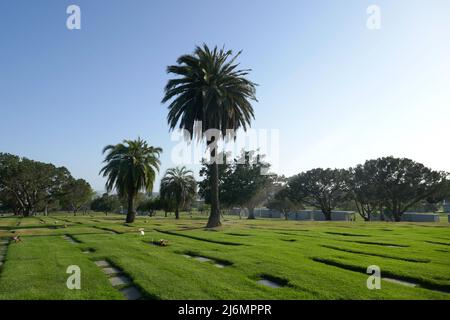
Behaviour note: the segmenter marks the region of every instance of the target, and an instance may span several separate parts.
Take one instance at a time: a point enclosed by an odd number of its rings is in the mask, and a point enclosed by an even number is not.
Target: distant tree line
[[[289,213],[304,208],[316,208],[322,211],[326,220],[332,220],[332,211],[338,208],[343,209],[351,208],[358,212],[364,220],[371,221],[376,213],[382,220],[400,221],[403,214],[407,211],[420,205],[429,205],[426,207],[435,207],[446,198],[450,198],[450,185],[448,173],[434,170],[412,160],[404,158],[385,157],[368,161],[353,168],[345,169],[326,169],[318,168],[303,172],[289,178],[275,175],[262,175],[261,170],[268,170],[270,165],[261,161],[262,157],[252,152],[245,152],[240,159],[236,159],[231,163],[219,164],[219,198],[223,207],[231,208],[238,207],[247,209],[249,219],[255,219],[253,212],[255,207],[263,205],[271,209],[280,211],[287,218]],[[199,192],[206,202],[210,203],[210,195],[208,179],[210,174],[209,167],[205,162],[199,174],[205,179],[199,183]]]
[[[0,153],[0,210],[12,212],[17,215],[30,216],[35,215],[38,211],[48,215],[49,210],[69,210],[75,213],[82,209],[87,209],[92,198],[93,192],[90,186],[85,180],[73,178],[68,170],[64,167],[57,167],[51,164],[36,161],[6,153]]]
[[[448,173],[433,170],[420,163],[404,158],[384,157],[364,162],[365,163],[349,169],[315,169],[301,173],[289,179],[283,192],[287,194],[288,199],[321,209],[327,220],[331,220],[331,212],[341,204],[353,202],[356,210],[364,220],[370,221],[375,213],[379,214],[381,220],[387,220],[400,221],[403,214],[410,209],[425,201],[431,203],[437,203],[450,196]]]
[[[218,166],[219,199],[223,210],[229,210],[237,207],[247,209],[249,219],[255,219],[254,208],[262,206],[280,211],[287,220],[290,212],[306,208],[320,209],[327,220],[332,220],[332,210],[340,209],[357,211],[364,220],[371,221],[377,214],[377,219],[399,221],[405,212],[420,207],[436,209],[443,200],[450,198],[450,184],[448,173],[431,169],[410,159],[387,157],[372,160],[348,169],[326,169],[318,168],[303,172],[288,178],[268,173],[271,165],[264,161],[264,156],[254,151],[246,151],[239,157]],[[71,211],[75,214],[79,211],[89,209],[103,213],[118,212],[125,208],[135,208],[140,212],[146,212],[151,216],[157,211],[174,212],[177,219],[181,210],[189,210],[198,195],[204,199],[207,205],[211,204],[211,175],[215,169],[204,161],[200,173],[202,180],[197,183],[191,171],[183,167],[168,169],[161,182],[160,196],[156,197],[137,191],[141,187],[136,187],[120,194],[104,194],[96,199],[89,183],[82,179],[75,179],[65,167],[60,167],[5,153],[0,153],[0,212],[12,212],[17,215],[30,216],[40,212],[46,214],[50,211],[61,210]],[[146,152],[143,157],[151,159],[150,164],[159,164],[155,155],[159,150],[148,147],[141,140],[134,142]],[[121,156],[129,150],[125,147],[120,150],[120,156],[113,156],[109,167],[112,173],[123,161],[128,163],[128,156]],[[152,174],[148,182],[143,180],[142,185],[153,186],[154,174],[146,163],[143,168]],[[127,186],[127,178],[121,173],[116,176],[122,180],[119,185]],[[197,209],[201,211],[205,209],[206,205]]]

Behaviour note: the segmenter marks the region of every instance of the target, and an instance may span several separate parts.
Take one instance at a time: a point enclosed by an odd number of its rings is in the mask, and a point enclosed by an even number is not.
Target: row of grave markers
[[[108,261],[104,260],[99,260],[94,262],[98,267],[102,268],[102,270],[109,278],[110,283],[113,287],[120,288],[119,290],[124,296],[128,300],[138,300],[144,298],[140,290],[136,286],[132,285],[132,280],[127,277],[123,275],[123,271],[118,268],[111,265]],[[62,238],[72,244],[78,244],[78,242],[72,237],[68,235],[64,235]],[[83,251],[83,253],[88,254],[92,253],[94,251],[92,249]]]

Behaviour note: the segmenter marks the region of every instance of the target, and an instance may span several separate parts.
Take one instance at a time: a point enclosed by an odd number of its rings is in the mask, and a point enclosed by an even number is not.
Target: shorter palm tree
[[[175,205],[175,215],[176,219],[179,219],[179,210],[188,202],[193,199],[196,194],[196,182],[194,178],[193,174],[191,170],[187,170],[185,166],[180,168],[172,168],[167,170],[162,180],[161,179],[160,194],[161,198],[169,201],[173,201]]]
[[[157,147],[149,146],[146,141],[139,138],[136,140],[125,140],[121,143],[114,145],[108,145],[103,149],[103,153],[107,153],[104,162],[107,164],[101,169],[100,174],[107,178],[106,187],[107,191],[109,192],[115,189],[121,198],[126,198],[128,203],[128,210],[126,220],[127,224],[134,222],[136,213],[134,206],[134,201],[139,191],[144,190],[151,192],[156,175],[159,170],[160,162],[159,157],[162,149]]]

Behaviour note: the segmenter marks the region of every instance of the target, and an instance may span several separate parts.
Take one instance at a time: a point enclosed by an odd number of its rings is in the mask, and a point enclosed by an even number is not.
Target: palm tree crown
[[[245,131],[254,117],[254,113],[250,100],[257,101],[255,95],[255,84],[245,78],[250,70],[238,70],[238,65],[235,61],[241,52],[233,56],[232,50],[216,49],[210,50],[206,44],[201,47],[196,47],[194,54],[181,56],[177,61],[178,65],[168,66],[167,72],[177,75],[177,78],[169,80],[165,88],[165,96],[161,102],[165,103],[172,100],[169,106],[168,123],[172,131],[177,127],[188,130],[193,137],[196,121],[202,121],[202,132],[210,129],[219,129],[225,136],[227,128],[236,130],[242,127]]]
[[[144,190],[151,192],[153,188],[153,184],[160,165],[159,157],[162,150],[161,148],[149,146],[146,141],[139,138],[136,140],[125,140],[121,143],[114,145],[108,145],[103,149],[103,153],[107,153],[104,162],[107,164],[101,169],[100,174],[107,178],[106,187],[107,191],[109,192],[115,189],[120,197],[128,197],[128,211],[127,222],[133,222],[135,213],[133,205],[133,201],[139,191]]]
[[[163,199],[174,201],[176,206],[176,218],[179,219],[179,209],[195,196],[196,192],[196,182],[194,178],[193,174],[191,170],[187,170],[185,166],[180,168],[172,168],[167,170],[166,173],[161,181],[160,194]]]

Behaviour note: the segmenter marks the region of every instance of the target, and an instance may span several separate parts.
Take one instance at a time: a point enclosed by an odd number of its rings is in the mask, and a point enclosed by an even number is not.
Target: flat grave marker
[[[109,278],[109,280],[113,286],[116,286],[127,285],[131,283],[131,280],[128,278],[124,276],[116,276]]]

